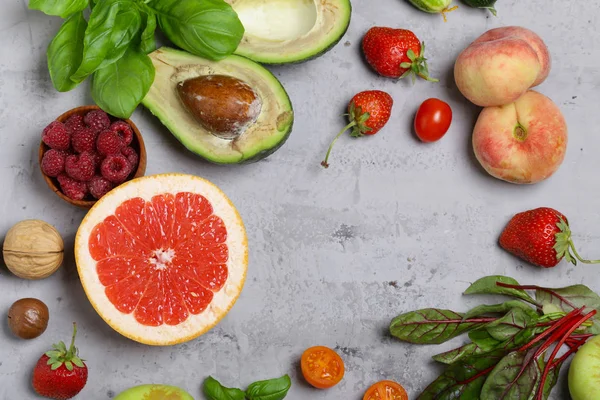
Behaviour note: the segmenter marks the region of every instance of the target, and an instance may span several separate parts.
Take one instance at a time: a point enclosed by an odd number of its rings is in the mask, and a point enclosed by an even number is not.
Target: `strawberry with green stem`
[[[362,42],[362,49],[365,57],[370,66],[381,76],[398,79],[411,75],[414,83],[417,76],[423,79],[433,82],[437,82],[439,80],[430,77],[426,58],[425,57],[425,43],[420,41],[412,31],[404,29],[396,29],[385,27],[372,27],[365,35]]]
[[[554,209],[546,207],[541,207],[516,214],[509,222],[502,232],[499,241],[501,247],[510,253],[534,265],[546,268],[551,268],[555,266],[563,259],[575,265],[578,261],[587,264],[599,264],[600,260],[587,260],[582,258],[576,250],[567,218],[561,213]]]
[[[83,389],[87,382],[88,374],[87,366],[78,354],[78,350],[74,344],[77,331],[76,325],[74,322],[72,340],[68,349],[63,341],[53,345],[53,349],[41,356],[34,369],[32,383],[34,390],[41,396],[57,400],[64,400],[73,398]]]
[[[344,114],[349,117],[350,123],[341,130],[333,140],[329,147],[325,158],[320,164],[327,169],[329,166],[328,160],[333,147],[336,142],[343,133],[352,128],[350,136],[357,138],[367,135],[374,135],[380,131],[386,124],[390,117],[393,104],[393,99],[388,93],[378,90],[362,91],[355,95],[350,102],[348,106],[348,114]]]

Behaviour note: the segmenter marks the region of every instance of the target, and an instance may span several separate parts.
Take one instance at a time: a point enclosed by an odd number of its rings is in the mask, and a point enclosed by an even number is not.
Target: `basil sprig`
[[[220,383],[215,379],[209,376],[204,382],[203,387],[203,391],[208,400],[283,400],[286,396],[291,386],[291,379],[287,374],[279,378],[254,382],[250,384],[245,392],[240,389],[234,388],[227,388]]]

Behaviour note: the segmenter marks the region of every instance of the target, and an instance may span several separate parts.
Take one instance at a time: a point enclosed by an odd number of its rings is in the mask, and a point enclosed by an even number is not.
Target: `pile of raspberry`
[[[131,146],[134,136],[131,126],[123,120],[112,121],[105,112],[100,110],[93,110],[84,115],[73,115],[64,123],[55,120],[43,130],[42,140],[50,149],[45,152],[41,162],[42,171],[48,176],[57,179],[62,192],[68,197],[74,200],[82,200],[90,195],[97,200],[123,182],[138,168],[139,156],[135,149]]]

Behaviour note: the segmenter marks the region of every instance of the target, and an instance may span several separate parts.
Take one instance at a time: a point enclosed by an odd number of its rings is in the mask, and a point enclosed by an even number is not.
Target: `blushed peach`
[[[525,28],[512,26],[493,29],[483,34],[465,49],[457,58],[454,69],[455,80],[458,88],[465,97],[475,104],[484,107],[505,105],[513,102],[529,89],[542,83],[548,76],[551,65],[551,59],[547,48],[542,39],[535,33]]]
[[[518,184],[532,184],[545,180],[555,173],[564,160],[568,139],[566,122],[558,106],[547,97],[535,91],[528,91],[515,102],[507,105],[484,108],[478,118],[472,137],[474,151],[478,161],[489,174],[499,179]]]

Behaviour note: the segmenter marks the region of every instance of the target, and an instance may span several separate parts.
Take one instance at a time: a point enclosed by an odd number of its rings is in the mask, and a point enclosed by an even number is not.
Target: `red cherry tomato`
[[[435,98],[431,98],[424,101],[419,108],[415,116],[414,127],[416,133],[420,140],[424,142],[434,142],[442,138],[446,133],[451,125],[452,117],[452,111],[449,105],[441,100]]]

